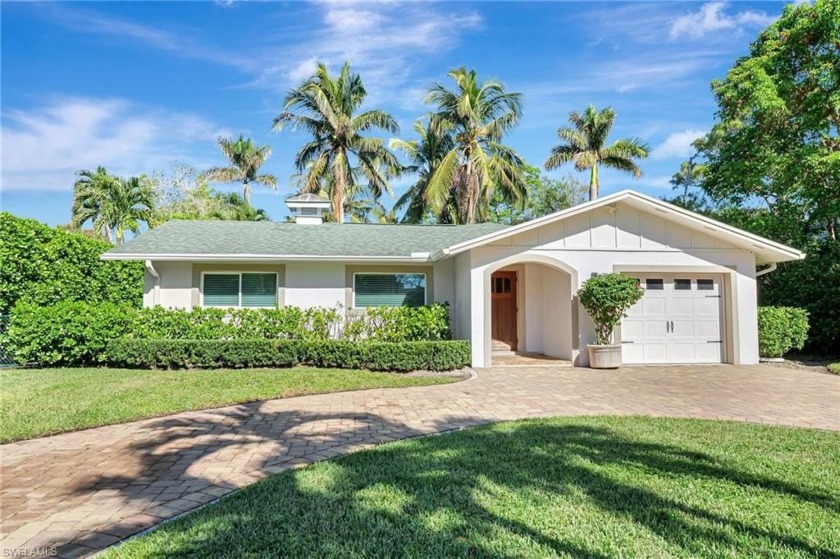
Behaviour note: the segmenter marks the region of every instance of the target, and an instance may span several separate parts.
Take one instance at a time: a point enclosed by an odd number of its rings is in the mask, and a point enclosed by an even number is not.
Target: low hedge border
[[[407,372],[417,370],[446,371],[464,367],[470,363],[470,346],[467,340],[428,341],[396,343],[390,342],[353,342],[338,340],[303,341],[299,340],[166,340],[120,339],[109,343],[105,352],[105,360],[111,366],[124,368],[159,369],[243,368],[266,367],[290,367],[301,365],[329,368],[365,369],[376,371]]]

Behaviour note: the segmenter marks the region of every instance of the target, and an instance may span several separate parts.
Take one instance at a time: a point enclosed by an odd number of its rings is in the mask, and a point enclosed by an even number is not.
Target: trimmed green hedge
[[[460,340],[405,342],[369,342],[359,343],[342,340],[291,340],[275,341],[262,339],[254,340],[156,340],[122,339],[109,342],[102,359],[111,366],[127,368],[156,368],[169,369],[192,368],[233,368],[311,366],[329,368],[367,369],[377,371],[406,372],[416,370],[430,370],[439,371],[457,369],[470,363],[470,346],[468,341]]]
[[[7,330],[3,336],[3,344],[19,364],[36,363],[43,366],[85,366],[102,364],[104,360],[103,352],[110,341],[123,336],[128,332],[136,310],[111,303],[64,302],[49,307],[20,303],[15,307]]]
[[[782,357],[792,349],[802,349],[808,337],[809,324],[807,311],[801,308],[764,306],[758,308],[759,352],[761,357],[772,358]]]
[[[290,306],[277,309],[236,309],[196,308],[190,311],[165,309],[160,307],[137,309],[106,303],[66,302],[50,306],[19,303],[13,311],[8,330],[2,337],[3,344],[19,363],[37,363],[44,366],[84,366],[100,364],[105,360],[101,354],[108,341],[120,338],[166,340],[293,340],[312,341],[345,340],[349,342],[387,342],[396,343],[444,340],[450,339],[448,306],[440,304],[417,308],[408,307],[372,309],[367,313],[352,313],[347,318],[341,308],[318,308],[302,309]],[[318,359],[330,361],[329,349]],[[352,354],[347,349],[333,361]]]

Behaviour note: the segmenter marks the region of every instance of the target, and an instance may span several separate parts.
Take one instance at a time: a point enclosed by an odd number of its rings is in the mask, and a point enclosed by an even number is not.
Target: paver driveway
[[[293,398],[194,412],[3,445],[2,449],[2,554],[45,553],[54,545],[59,556],[87,555],[169,517],[191,509],[273,473],[382,442],[502,420],[555,415],[606,414],[638,414],[729,419],[840,430],[840,377],[760,366],[640,367],[608,372],[556,367],[513,367],[479,371],[476,379],[452,385],[401,389],[384,389]]]

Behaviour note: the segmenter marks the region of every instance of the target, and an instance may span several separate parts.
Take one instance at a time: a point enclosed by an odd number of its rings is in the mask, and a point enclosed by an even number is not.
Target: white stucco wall
[[[453,334],[456,339],[471,339],[473,330],[470,290],[471,282],[471,264],[470,253],[464,253],[454,258],[454,283],[456,296],[452,303],[451,311],[453,319]]]
[[[154,267],[160,277],[159,299],[158,304],[164,308],[192,309],[192,264],[181,262],[155,262]],[[144,306],[153,306],[153,279],[147,270],[145,284],[148,288],[144,296]]]
[[[302,308],[321,307],[332,307],[345,304],[346,292],[345,265],[341,263],[322,263],[294,262],[286,264],[285,291],[285,304]]]

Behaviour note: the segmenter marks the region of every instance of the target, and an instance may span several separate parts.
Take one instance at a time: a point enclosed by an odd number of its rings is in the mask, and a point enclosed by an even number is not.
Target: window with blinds
[[[276,273],[204,273],[203,278],[203,307],[277,307],[277,289],[278,279]]]
[[[424,305],[426,301],[426,274],[375,274],[359,273],[354,275],[354,291],[355,297],[354,308],[411,306],[415,307]]]

